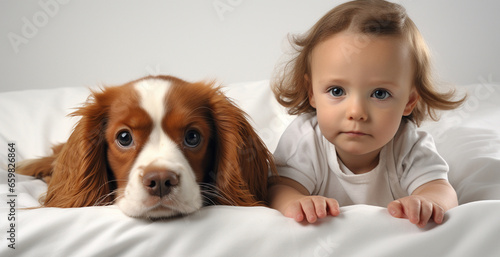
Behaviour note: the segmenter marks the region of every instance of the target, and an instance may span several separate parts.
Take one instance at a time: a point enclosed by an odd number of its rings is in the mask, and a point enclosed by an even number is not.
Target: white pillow
[[[16,143],[17,161],[29,158],[33,158],[46,155],[52,152],[50,149],[52,144],[65,142],[69,136],[73,125],[79,119],[66,117],[67,115],[75,110],[75,108],[81,105],[89,95],[89,89],[83,87],[79,88],[63,88],[40,90],[32,90],[0,93],[0,122],[1,126],[0,135],[0,163],[5,163],[6,160],[5,153],[7,141]]]
[[[428,131],[433,135],[438,151],[448,163],[450,167],[449,180],[457,192],[460,204],[474,201],[491,199],[500,200],[500,85],[486,84],[478,84],[459,87],[459,91],[468,93],[468,99],[461,108],[452,111],[442,112],[440,122],[428,122],[420,128]]]

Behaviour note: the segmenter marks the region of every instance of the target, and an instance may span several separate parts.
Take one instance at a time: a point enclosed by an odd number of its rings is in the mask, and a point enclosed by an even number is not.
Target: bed
[[[51,143],[65,142],[78,118],[65,117],[87,98],[90,89],[81,87],[18,91],[0,93],[0,240],[0,256],[268,256],[500,256],[500,134],[500,84],[482,83],[458,87],[459,92],[468,92],[468,101],[459,109],[443,113],[440,122],[425,122],[421,128],[434,136],[438,150],[450,165],[449,179],[458,193],[460,206],[448,211],[443,225],[430,224],[421,229],[406,220],[391,217],[385,208],[365,205],[344,206],[339,217],[329,217],[314,225],[298,223],[281,215],[277,210],[261,207],[209,206],[191,215],[158,221],[151,221],[127,217],[115,206],[75,208],[29,208],[38,206],[38,197],[46,191],[46,183],[20,174],[15,176],[15,183],[9,180],[8,163],[49,154]],[[224,86],[225,93],[247,112],[254,126],[272,152],[275,148],[281,133],[292,119],[275,101],[270,90],[268,80],[233,83]],[[15,160],[9,159],[9,149],[15,150]]]

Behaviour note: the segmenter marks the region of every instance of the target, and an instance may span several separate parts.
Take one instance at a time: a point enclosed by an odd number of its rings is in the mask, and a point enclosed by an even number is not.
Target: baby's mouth
[[[368,134],[358,131],[346,131],[341,133],[343,134],[354,137],[359,137],[368,135]]]

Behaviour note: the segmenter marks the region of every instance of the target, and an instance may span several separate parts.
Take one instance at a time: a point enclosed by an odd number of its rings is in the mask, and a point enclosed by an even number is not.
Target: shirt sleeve
[[[401,187],[411,195],[414,190],[426,183],[435,180],[441,179],[448,180],[447,174],[449,170],[447,163],[438,153],[431,135],[424,131],[419,131],[412,122],[407,122],[395,138],[394,154],[399,156],[395,160],[398,160],[397,167],[403,167],[398,169],[399,173]]]
[[[295,180],[306,188],[310,193],[314,192],[317,182],[318,175],[316,173],[321,171],[318,161],[318,145],[317,138],[314,127],[315,125],[315,119],[302,115],[292,122],[282,135],[274,154],[275,161],[279,175],[285,177]]]

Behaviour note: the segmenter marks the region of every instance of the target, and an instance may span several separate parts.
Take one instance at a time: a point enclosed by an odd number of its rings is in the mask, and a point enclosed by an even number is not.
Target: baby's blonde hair
[[[401,5],[381,0],[357,0],[338,5],[325,15],[304,35],[293,37],[291,41],[295,51],[295,55],[276,76],[273,80],[272,87],[275,96],[279,103],[288,109],[289,114],[296,115],[316,111],[310,104],[308,94],[311,86],[305,75],[311,78],[310,60],[312,51],[315,46],[335,34],[347,30],[372,36],[397,36],[402,38],[409,44],[414,63],[414,85],[420,97],[419,101],[411,114],[402,118],[415,122],[418,126],[427,117],[437,121],[436,110],[449,110],[457,108],[465,101],[465,97],[454,101],[455,90],[445,93],[438,92],[435,88],[432,76],[429,50],[417,27],[407,15],[406,10]]]

